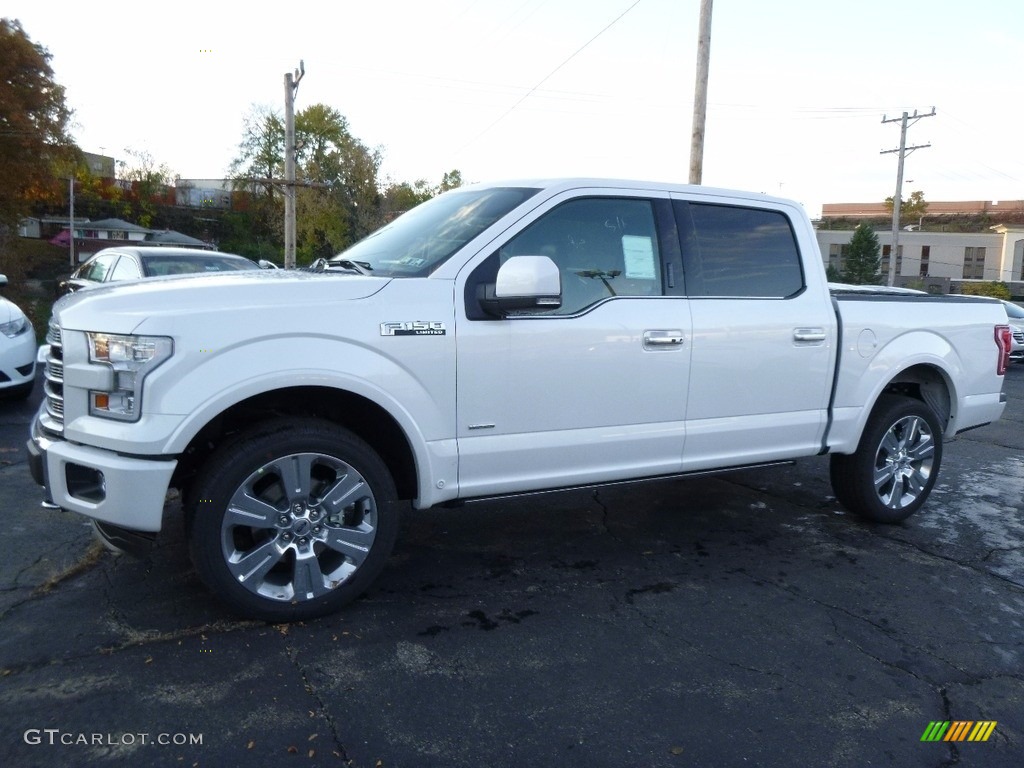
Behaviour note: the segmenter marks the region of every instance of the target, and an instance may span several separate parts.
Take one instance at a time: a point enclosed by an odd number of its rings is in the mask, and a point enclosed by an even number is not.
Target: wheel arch
[[[902,395],[916,399],[926,404],[936,415],[944,435],[948,436],[955,432],[958,396],[954,380],[949,371],[942,365],[930,361],[911,363],[887,379],[879,381],[869,392],[864,393],[863,405],[834,409],[835,421],[828,440],[831,453],[851,453],[856,450],[868,421],[879,405],[879,400],[886,394]]]
[[[945,370],[934,364],[917,364],[899,372],[880,391],[873,402],[872,411],[877,405],[878,399],[883,394],[899,394],[915,398],[925,403],[936,415],[944,431],[948,430],[954,416],[955,391],[953,381]]]
[[[293,386],[266,391],[238,401],[211,419],[197,431],[179,457],[179,461],[170,485],[181,489],[184,497],[195,476],[206,460],[224,440],[264,421],[282,417],[311,417],[320,418],[350,430],[372,447],[390,469],[400,499],[417,499],[420,472],[413,443],[395,417],[379,404],[360,394],[323,386]]]

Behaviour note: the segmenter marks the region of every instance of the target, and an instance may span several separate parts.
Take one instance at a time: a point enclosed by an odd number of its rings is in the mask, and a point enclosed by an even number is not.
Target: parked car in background
[[[35,379],[36,349],[36,340],[33,325],[21,309],[11,301],[0,297],[0,397],[25,398],[31,393]],[[6,275],[0,275],[0,287],[7,285],[8,281]]]
[[[1010,352],[1010,360],[1020,363],[1024,361],[1024,308],[1017,304],[1007,301],[1003,301],[1011,329],[1012,339],[1012,344]]]
[[[151,246],[109,247],[97,253],[84,263],[67,278],[58,282],[57,295],[64,295],[83,288],[103,283],[172,275],[249,270],[261,269],[260,265],[245,257],[221,252],[198,249]]]

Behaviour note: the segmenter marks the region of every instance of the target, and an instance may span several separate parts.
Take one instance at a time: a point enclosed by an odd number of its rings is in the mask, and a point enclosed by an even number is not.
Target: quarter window
[[[141,275],[138,266],[133,259],[127,256],[122,256],[119,260],[110,276],[110,281],[116,281],[140,279]]]
[[[785,298],[799,293],[804,285],[801,261],[789,220],[783,213],[771,210],[708,204],[676,204],[683,242],[683,257],[689,296],[699,297],[740,297]]]
[[[85,269],[81,275],[82,279],[99,282],[104,281],[108,270],[117,258],[118,254],[114,253],[96,257]]]

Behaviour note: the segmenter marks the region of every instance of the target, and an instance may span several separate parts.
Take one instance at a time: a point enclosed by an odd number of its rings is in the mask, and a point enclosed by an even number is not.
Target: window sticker
[[[625,277],[632,279],[652,280],[656,279],[656,269],[653,242],[651,237],[631,235],[622,235],[622,244],[625,267]]]

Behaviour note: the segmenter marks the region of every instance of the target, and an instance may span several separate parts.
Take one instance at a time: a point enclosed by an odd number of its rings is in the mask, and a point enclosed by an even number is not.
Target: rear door
[[[674,200],[674,209],[679,230],[692,325],[690,388],[686,414],[687,436],[683,470],[690,471],[812,455],[819,449],[826,421],[836,344],[836,318],[821,274],[806,275],[792,220],[784,208],[747,206],[733,202]]]

